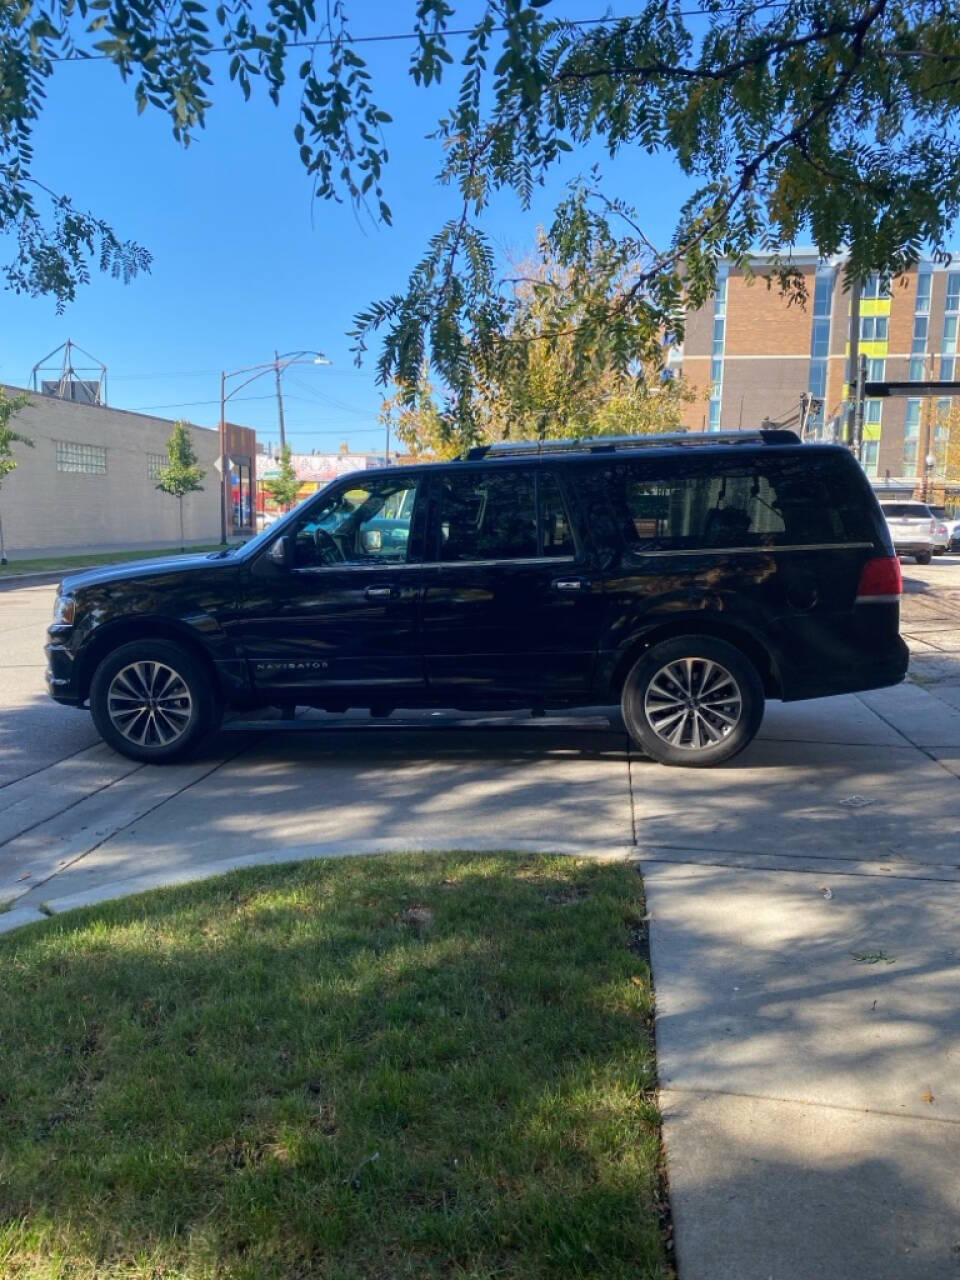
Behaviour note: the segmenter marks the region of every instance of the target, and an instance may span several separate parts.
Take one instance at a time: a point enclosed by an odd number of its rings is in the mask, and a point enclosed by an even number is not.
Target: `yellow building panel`
[[[888,297],[887,298],[867,299],[862,299],[860,306],[861,317],[880,316],[890,316],[892,308],[892,299]]]
[[[859,349],[860,354],[870,359],[886,359],[890,343],[886,340],[878,341],[867,341],[865,340],[860,342]],[[849,343],[847,343],[845,349],[845,357],[849,360],[850,350]]]
[[[869,441],[879,440],[881,437],[881,423],[872,424],[864,423],[863,428],[863,439]]]

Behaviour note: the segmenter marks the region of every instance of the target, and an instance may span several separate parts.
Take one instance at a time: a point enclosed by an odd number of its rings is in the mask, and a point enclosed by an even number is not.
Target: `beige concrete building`
[[[684,343],[671,352],[670,365],[683,371],[698,397],[686,408],[685,425],[691,430],[757,428],[766,419],[794,427],[804,425],[806,438],[836,439],[847,408],[851,296],[844,285],[844,260],[822,261],[812,252],[792,259],[803,275],[807,293],[806,306],[788,302],[769,278],[762,257],[754,261],[752,278],[729,267],[722,267],[716,295],[705,307],[687,316]],[[960,260],[949,263],[921,262],[885,288],[876,276],[867,281],[861,294],[860,351],[868,360],[867,379],[873,381],[954,380],[960,315]],[[918,397],[867,400],[865,410],[863,467],[876,480],[918,480],[922,475],[927,442],[942,464],[944,449],[931,420],[949,410],[948,399]],[[812,412],[803,406],[808,396]]]
[[[18,465],[0,487],[0,508],[7,554],[11,560],[53,552],[169,547],[179,543],[178,500],[157,490],[157,469],[167,463],[167,444],[173,425],[170,420],[31,393],[30,402],[10,424],[33,441],[35,447],[13,446]],[[217,543],[221,535],[218,431],[191,426],[192,445],[205,472],[202,491],[184,498],[184,534],[188,542]],[[250,429],[231,427],[234,449],[244,444],[248,474],[255,451],[255,435]],[[244,515],[247,529],[252,521],[253,493],[249,487]],[[234,534],[234,516],[241,513],[228,502],[228,534]],[[17,395],[22,389],[6,386],[7,396]]]

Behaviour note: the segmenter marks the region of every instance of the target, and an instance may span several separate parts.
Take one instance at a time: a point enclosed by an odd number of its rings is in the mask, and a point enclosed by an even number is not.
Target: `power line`
[[[421,39],[419,32],[398,32],[349,37],[343,40],[325,37],[308,40],[290,40],[285,43],[285,48],[310,48],[329,47],[339,43],[346,45],[386,43]],[[568,20],[560,19],[564,26],[580,28],[624,22],[639,21],[642,15],[624,15],[620,17],[610,16],[600,18]],[[75,55],[51,55],[47,60],[58,63],[82,63],[112,60],[106,53]],[[789,9],[790,5],[782,0],[771,0],[771,2],[758,4],[750,7],[751,14],[767,10]],[[675,11],[675,17],[715,16],[714,10],[698,7],[692,9]],[[476,28],[454,28],[439,33],[446,39],[473,35]],[[237,51],[226,46],[214,46],[204,51],[204,55],[230,53]],[[492,27],[490,32],[500,34],[510,31],[510,27],[506,25]]]
[[[149,410],[204,406],[220,405],[219,399],[188,402],[176,402],[164,404],[137,407],[125,411],[132,412],[145,412]],[[265,395],[242,397],[229,397],[226,403],[235,403],[243,401],[273,400],[275,395]]]

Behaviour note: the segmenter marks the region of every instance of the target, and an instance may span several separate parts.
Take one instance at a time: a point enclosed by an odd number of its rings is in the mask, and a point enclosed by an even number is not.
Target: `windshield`
[[[216,558],[242,551],[246,553],[255,553],[267,544],[277,534],[281,527],[285,525],[309,503],[315,501],[317,494],[311,494],[299,504],[270,524],[264,527],[260,532],[250,539],[234,547],[229,547],[211,554],[210,558]]]

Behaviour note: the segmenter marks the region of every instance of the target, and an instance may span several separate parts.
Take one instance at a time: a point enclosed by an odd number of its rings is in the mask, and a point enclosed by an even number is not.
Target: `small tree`
[[[5,394],[4,389],[0,386],[0,487],[4,479],[18,466],[12,450],[13,444],[18,443],[33,448],[33,440],[13,430],[8,424],[20,410],[29,405],[29,396],[23,393],[9,400]],[[0,512],[0,565],[7,564],[3,537],[2,514]]]
[[[285,444],[281,450],[279,475],[263,480],[263,487],[276,504],[282,507],[287,512],[297,500],[300,484],[292,459],[291,447]]]
[[[178,499],[179,511],[180,547],[184,551],[183,499],[186,494],[203,490],[201,482],[206,473],[200,466],[190,438],[189,425],[182,419],[174,423],[173,430],[167,444],[169,463],[158,471],[157,489]]]
[[[960,400],[950,399],[946,411],[939,414],[936,422],[938,439],[936,448],[937,460],[937,469],[948,483],[960,481]]]

